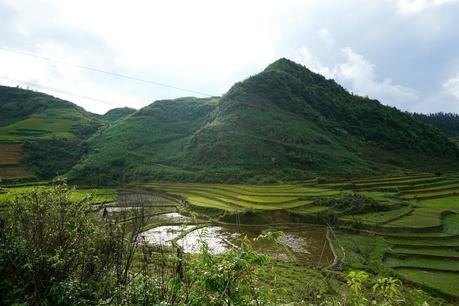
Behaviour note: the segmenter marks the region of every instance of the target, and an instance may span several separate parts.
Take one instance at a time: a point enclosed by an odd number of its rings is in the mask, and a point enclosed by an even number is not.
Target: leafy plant
[[[353,290],[354,294],[359,295],[362,293],[362,287],[366,282],[368,280],[369,276],[366,272],[362,271],[350,271],[347,275],[347,283],[352,290]]]
[[[392,302],[399,296],[400,292],[401,283],[398,279],[391,277],[381,277],[376,280],[376,281],[372,288],[375,293],[380,296],[385,300],[389,302]]]

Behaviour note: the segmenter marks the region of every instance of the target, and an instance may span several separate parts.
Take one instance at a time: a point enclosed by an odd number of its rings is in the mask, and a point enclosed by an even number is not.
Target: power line
[[[0,76],[1,79],[18,83],[20,83],[24,84],[28,86],[41,88],[61,93],[81,99],[85,99],[90,100],[104,104],[112,106],[121,107],[125,106],[125,105],[112,102],[105,100],[100,99],[78,94],[73,92],[62,90],[51,87],[38,84],[24,81],[8,77],[2,76]]]
[[[31,57],[47,61],[74,67],[104,74],[121,78],[128,79],[134,81],[145,83],[152,85],[168,88],[182,91],[210,97],[215,95],[202,92],[170,85],[152,81],[136,77],[100,69],[82,65],[72,63],[64,61],[38,55],[31,53],[26,52],[2,47],[0,47],[0,50],[17,54]]]

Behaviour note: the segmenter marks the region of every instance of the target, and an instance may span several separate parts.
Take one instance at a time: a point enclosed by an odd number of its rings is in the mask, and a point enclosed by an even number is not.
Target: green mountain
[[[142,109],[123,120],[116,122],[89,140],[89,152],[69,173],[72,179],[101,184],[112,184],[138,180],[169,180],[234,182],[251,180],[261,182],[298,180],[318,176],[331,177],[360,176],[408,170],[437,170],[458,168],[458,149],[440,130],[422,123],[397,109],[382,105],[378,101],[350,94],[333,80],[328,80],[287,59],[280,59],[260,73],[234,85],[223,97],[206,99],[186,98],[169,101],[158,101]]]
[[[109,122],[115,122],[128,116],[129,115],[130,115],[136,111],[135,109],[127,107],[122,107],[124,108],[115,108],[110,110],[102,116],[104,120],[105,120]]]
[[[182,168],[186,163],[184,153],[189,145],[191,138],[206,121],[219,103],[219,98],[200,99],[196,98],[181,98],[179,99],[158,101],[140,110],[123,120],[117,121],[89,140],[90,151],[81,162],[74,167],[70,174],[71,178],[99,184],[113,184],[129,180],[154,179],[167,176],[171,179],[197,176],[193,169]]]
[[[0,177],[7,178],[21,178],[26,177],[51,178],[58,174],[62,174],[69,170],[79,159],[84,152],[82,142],[107,123],[99,116],[88,112],[75,104],[41,93],[13,87],[0,86],[0,150],[4,152],[0,156]]]
[[[459,145],[459,114],[438,112],[440,113],[424,114],[413,113],[412,116],[418,120],[435,127],[439,129],[449,136],[455,143]]]

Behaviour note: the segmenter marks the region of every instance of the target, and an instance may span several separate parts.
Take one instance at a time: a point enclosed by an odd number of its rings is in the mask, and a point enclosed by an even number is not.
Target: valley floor
[[[266,230],[280,230],[284,232],[283,248],[273,248],[262,244],[257,247],[272,257],[272,264],[260,272],[260,279],[267,284],[292,288],[291,299],[303,299],[319,293],[312,288],[304,288],[305,284],[314,280],[324,293],[337,292],[345,285],[339,271],[364,270],[374,275],[393,275],[402,280],[408,288],[420,288],[433,295],[453,302],[459,299],[459,175],[436,175],[423,173],[341,182],[321,182],[314,180],[287,185],[250,185],[151,183],[126,187],[122,189],[82,188],[73,192],[73,200],[82,199],[88,193],[93,194],[95,212],[115,218],[123,213],[125,222],[135,217],[138,204],[142,203],[143,215],[146,219],[143,237],[151,243],[171,246],[176,242],[191,254],[200,248],[199,242],[205,241],[217,253],[237,244],[238,238],[245,235],[254,237]],[[41,183],[34,186],[4,186],[1,191],[0,200],[5,202],[17,193],[33,188],[45,188]],[[269,277],[273,270],[279,276],[274,280]],[[407,288],[408,295],[417,295]]]

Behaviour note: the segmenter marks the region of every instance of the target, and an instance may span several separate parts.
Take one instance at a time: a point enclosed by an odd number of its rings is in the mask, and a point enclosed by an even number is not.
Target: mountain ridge
[[[252,180],[259,181],[282,181],[309,178],[316,176],[367,176],[386,171],[425,170],[429,168],[425,163],[432,161],[446,169],[452,165],[457,166],[457,147],[438,130],[416,120],[394,108],[383,105],[375,100],[352,95],[334,81],[312,72],[303,66],[286,59],[280,59],[259,73],[233,85],[229,91],[220,98],[199,99],[187,98],[154,102],[91,139],[88,153],[69,174],[71,179],[91,181],[90,174],[100,172],[114,174],[97,179],[97,183],[116,183],[140,180],[160,180],[232,182]],[[117,149],[123,144],[118,139],[123,139],[126,150]],[[108,162],[110,167],[104,166],[103,161]]]

